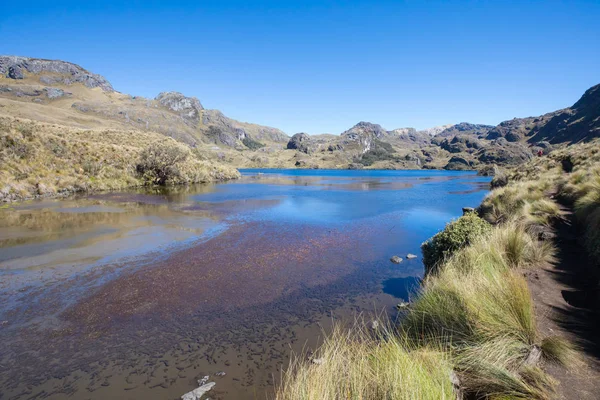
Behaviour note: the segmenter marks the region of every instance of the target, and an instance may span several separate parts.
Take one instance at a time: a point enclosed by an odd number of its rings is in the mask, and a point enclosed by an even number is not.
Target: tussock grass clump
[[[571,342],[559,336],[550,336],[543,339],[541,345],[541,350],[544,358],[557,364],[564,366],[569,366],[578,365],[581,361],[578,356],[575,348]]]
[[[493,224],[515,224],[522,227],[536,238],[545,240],[554,237],[553,228],[554,222],[563,217],[563,213],[553,197],[553,193],[557,190],[551,176],[546,175],[535,181],[528,181],[514,182],[510,185],[492,191],[484,200],[478,210],[484,219]],[[542,246],[536,249],[543,249]]]
[[[509,180],[508,174],[503,170],[499,169],[498,167],[494,166],[493,172],[493,177],[490,183],[491,188],[498,188],[506,186],[508,184]]]
[[[489,224],[474,213],[469,213],[447,224],[444,230],[435,235],[421,245],[426,273],[432,273],[444,259],[449,257],[455,252],[461,248],[469,245],[472,241],[488,232],[490,228]]]
[[[543,344],[536,329],[532,300],[526,281],[519,273],[517,268],[539,262],[535,252],[530,251],[536,243],[523,228],[512,226],[495,227],[491,233],[459,251],[439,268],[436,274],[429,275],[402,323],[402,332],[421,346],[440,346],[451,354],[455,369],[460,377],[462,388],[469,393],[479,396],[510,396],[518,398],[547,398],[552,389],[552,382],[543,372],[527,362],[532,352]],[[550,361],[556,359],[549,353]]]
[[[478,270],[485,271],[491,269],[498,269],[502,270],[524,268],[530,268],[554,261],[556,249],[551,242],[537,240],[520,224],[513,222],[512,223],[496,226],[486,235],[481,236],[476,239],[468,246],[458,252],[452,257],[446,260],[445,267],[465,272],[469,272]]]
[[[388,399],[392,400],[411,399],[451,400],[456,398],[450,377],[452,372],[451,362],[445,353],[425,347],[416,349],[405,340],[389,331],[375,335],[358,326],[348,330],[337,325],[315,355],[316,362],[300,357],[293,359],[290,368],[282,375],[282,382],[276,394],[276,400],[291,400]]]

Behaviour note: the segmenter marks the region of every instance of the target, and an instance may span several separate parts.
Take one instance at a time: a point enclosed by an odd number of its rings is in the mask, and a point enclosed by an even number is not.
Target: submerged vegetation
[[[240,174],[235,168],[198,159],[189,147],[174,140],[152,132],[110,130],[86,130],[10,118],[0,118],[0,200],[18,200],[39,196],[47,196],[97,190],[113,190],[152,184],[183,184],[237,178]]]
[[[427,274],[419,291],[402,317],[399,326],[376,335],[366,333],[358,326],[346,334],[338,326],[319,350],[320,363],[295,360],[285,375],[277,394],[277,399],[321,399],[348,398],[365,399],[454,398],[465,395],[469,398],[502,399],[547,399],[553,396],[555,383],[543,368],[547,362],[571,367],[577,363],[577,354],[570,343],[560,336],[542,336],[537,328],[532,297],[522,272],[554,262],[553,224],[564,215],[560,203],[572,207],[584,233],[582,241],[591,258],[600,266],[600,141],[555,150],[547,156],[537,158],[518,170],[504,172],[496,181],[495,188],[483,201],[476,214],[468,214],[447,225],[445,229],[422,245]],[[423,353],[436,360],[431,364],[423,364]],[[425,365],[429,365],[427,380],[419,374]],[[451,383],[454,393],[448,392]]]

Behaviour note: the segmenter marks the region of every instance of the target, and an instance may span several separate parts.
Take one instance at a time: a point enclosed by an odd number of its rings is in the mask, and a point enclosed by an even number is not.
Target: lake
[[[350,322],[384,313],[394,320],[395,304],[410,297],[423,273],[420,244],[462,213],[462,206],[476,207],[486,194],[490,179],[471,172],[435,171],[243,170],[239,181],[164,189],[150,189],[104,193],[58,200],[43,200],[3,206],[0,216],[0,399],[106,399],[175,399],[196,387],[197,380],[208,374],[217,384],[210,393],[210,399],[253,399],[268,396],[286,366],[291,352],[298,354],[317,345],[333,321]],[[389,262],[394,254],[405,259],[400,265]],[[406,259],[408,252],[419,256],[415,259]]]

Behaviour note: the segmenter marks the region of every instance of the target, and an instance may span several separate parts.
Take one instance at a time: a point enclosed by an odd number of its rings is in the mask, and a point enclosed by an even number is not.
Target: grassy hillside
[[[523,166],[497,174],[494,189],[485,199],[477,211],[448,224],[446,229],[422,245],[427,260],[426,276],[418,293],[407,308],[402,308],[403,317],[399,326],[375,330],[359,326],[347,332],[338,327],[317,352],[314,360],[296,360],[289,369],[277,393],[277,399],[330,399],[349,398],[372,399],[453,398],[464,395],[468,398],[503,399],[546,399],[555,397],[556,382],[546,371],[550,364],[564,365],[572,372],[578,370],[579,356],[570,343],[561,336],[540,334],[530,288],[525,277],[555,262],[554,225],[562,219],[565,207],[573,207],[583,233],[581,240],[592,262],[600,265],[600,140],[560,148],[545,156],[536,158]],[[455,393],[447,392],[451,383]],[[587,278],[597,280],[598,274]]]
[[[181,184],[238,178],[240,173],[235,169],[215,162],[201,161],[191,148],[157,133],[106,129],[87,130],[6,117],[0,117],[0,201],[18,200],[40,196],[52,196],[85,191],[122,189],[127,187],[156,184]]]

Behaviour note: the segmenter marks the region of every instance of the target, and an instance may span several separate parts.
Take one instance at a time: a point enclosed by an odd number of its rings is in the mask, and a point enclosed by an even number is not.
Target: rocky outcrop
[[[388,132],[379,125],[368,122],[361,121],[357,124],[348,130],[341,134],[351,140],[357,140],[362,137],[369,136],[374,137],[379,139],[384,137],[388,135]]]
[[[376,139],[388,136],[388,133],[380,125],[367,122],[360,122],[341,134],[341,145],[344,150],[351,152],[357,152],[361,154],[367,153],[372,148],[373,142]]]
[[[15,65],[8,66],[8,70],[7,77],[11,79],[24,79],[24,76],[22,70],[19,66]]]
[[[531,159],[533,155],[530,149],[525,145],[521,143],[512,143],[503,138],[500,138],[493,141],[489,145],[482,149],[477,154],[477,158],[479,162],[486,164],[509,165],[517,165],[525,162]]]
[[[48,98],[51,99],[61,98],[62,97],[71,95],[71,93],[70,93],[58,88],[56,88],[48,87],[44,89]]]
[[[454,125],[450,124],[445,124],[447,125],[443,125],[425,129],[418,131],[426,134],[431,137],[435,136],[441,133],[447,129],[452,127]]]
[[[461,135],[459,136],[455,136],[451,138],[447,138],[442,141],[440,145],[441,148],[451,153],[472,152],[479,149],[483,147],[483,145],[477,138]]]
[[[511,120],[501,122],[500,124],[488,132],[486,139],[493,140],[503,138],[510,142],[517,142],[526,138],[533,130],[546,123],[547,119],[543,117],[515,118]]]
[[[600,137],[600,84],[587,90],[581,98],[571,107],[552,114],[552,117],[532,135],[531,142],[547,141],[552,144],[563,143],[575,143],[581,141],[588,141],[594,138]]]
[[[204,109],[202,112],[202,125],[207,126],[214,126],[218,128],[223,132],[228,134],[236,138],[241,141],[250,137],[260,142],[273,142],[284,143],[288,142],[289,138],[283,131],[275,128],[253,124],[240,122],[227,117],[223,113],[218,110],[210,110]]]
[[[422,131],[418,131],[413,128],[400,128],[388,132],[389,141],[393,142],[403,147],[422,147],[431,144],[431,136],[429,133]]]
[[[38,75],[45,73],[56,74],[58,75],[41,76],[40,81],[45,84],[52,84],[61,83],[67,85],[75,83],[81,83],[87,87],[92,88],[98,87],[107,92],[114,91],[111,84],[103,77],[99,75],[91,73],[77,65],[68,62],[57,60],[49,60],[32,58],[15,56],[0,56],[0,73],[11,79],[23,79],[25,71],[26,73]]]
[[[470,161],[462,157],[457,156],[453,156],[449,161],[444,168],[444,169],[449,170],[468,170],[473,169],[473,163]]]
[[[197,126],[201,118],[201,112],[203,108],[199,100],[195,97],[187,97],[181,93],[177,92],[162,92],[154,99],[162,106],[176,113],[184,120]]]
[[[313,140],[308,134],[304,133],[297,133],[291,137],[287,144],[287,149],[297,150],[303,153],[308,154],[313,153],[315,145]]]
[[[465,122],[461,122],[461,123],[449,126],[441,132],[435,136],[439,137],[444,138],[450,137],[458,135],[471,135],[477,137],[484,137],[488,131],[494,128],[494,126],[479,124],[473,124]]]

